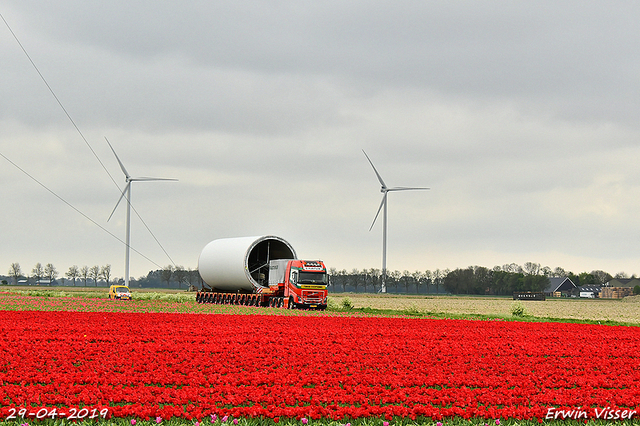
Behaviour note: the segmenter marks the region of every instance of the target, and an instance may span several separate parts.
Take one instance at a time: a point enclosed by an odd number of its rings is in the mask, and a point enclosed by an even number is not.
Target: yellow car
[[[132,298],[130,290],[127,286],[121,285],[112,285],[109,289],[109,299],[127,300],[131,300]]]

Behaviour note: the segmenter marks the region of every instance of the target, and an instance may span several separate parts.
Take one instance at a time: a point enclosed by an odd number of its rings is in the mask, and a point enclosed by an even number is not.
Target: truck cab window
[[[327,285],[327,274],[320,272],[308,272],[300,271],[298,281],[299,284],[312,284]]]

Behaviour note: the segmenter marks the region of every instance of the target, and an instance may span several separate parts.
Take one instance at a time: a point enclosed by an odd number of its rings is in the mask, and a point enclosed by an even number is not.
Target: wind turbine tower
[[[126,197],[127,203],[126,221],[125,262],[125,284],[128,288],[130,280],[129,272],[130,256],[130,233],[131,199],[131,183],[135,181],[178,181],[176,179],[145,177],[131,177],[106,137],[105,138],[118,162],[120,167],[126,178],[126,184],[119,199],[109,217],[108,221],[110,220],[122,199]]]
[[[372,162],[364,150],[362,151],[371,165],[381,185],[381,191],[383,195],[381,203],[369,230],[370,232],[384,206],[383,217],[383,244],[382,267],[382,273],[381,292],[386,294],[386,279],[387,275],[386,264],[387,229],[387,200],[388,192],[396,191],[419,190],[426,190],[431,189],[426,187],[393,187],[391,188],[387,187],[385,183]]]

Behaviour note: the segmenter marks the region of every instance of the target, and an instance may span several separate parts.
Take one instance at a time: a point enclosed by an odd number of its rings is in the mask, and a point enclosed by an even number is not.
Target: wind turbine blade
[[[386,185],[375,167],[370,159],[364,150],[362,150],[364,154],[368,160],[372,167],[377,177],[383,188],[386,188]]]
[[[121,168],[127,179],[131,178],[130,177],[130,176],[123,164],[117,155],[114,149],[106,137],[104,137],[115,156]]]
[[[393,188],[389,188],[386,190],[391,191],[395,191],[414,190],[428,190],[431,188],[425,187],[395,187]]]
[[[132,183],[128,182],[119,199],[111,213],[107,221],[108,223],[115,212],[119,204],[124,197],[126,192],[127,192],[129,187],[131,184]]]
[[[387,194],[386,192],[385,192],[381,202],[378,210],[370,228],[369,231],[371,231],[384,204],[386,200]]]
[[[169,178],[165,178],[145,177],[137,177],[135,178],[131,178],[128,180],[133,181],[177,181],[178,179]]]

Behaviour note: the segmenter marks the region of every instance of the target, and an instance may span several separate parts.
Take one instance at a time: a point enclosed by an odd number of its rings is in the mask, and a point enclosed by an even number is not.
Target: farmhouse
[[[549,277],[549,285],[545,288],[544,293],[546,296],[555,297],[568,297],[577,287],[570,278],[566,277]]]

